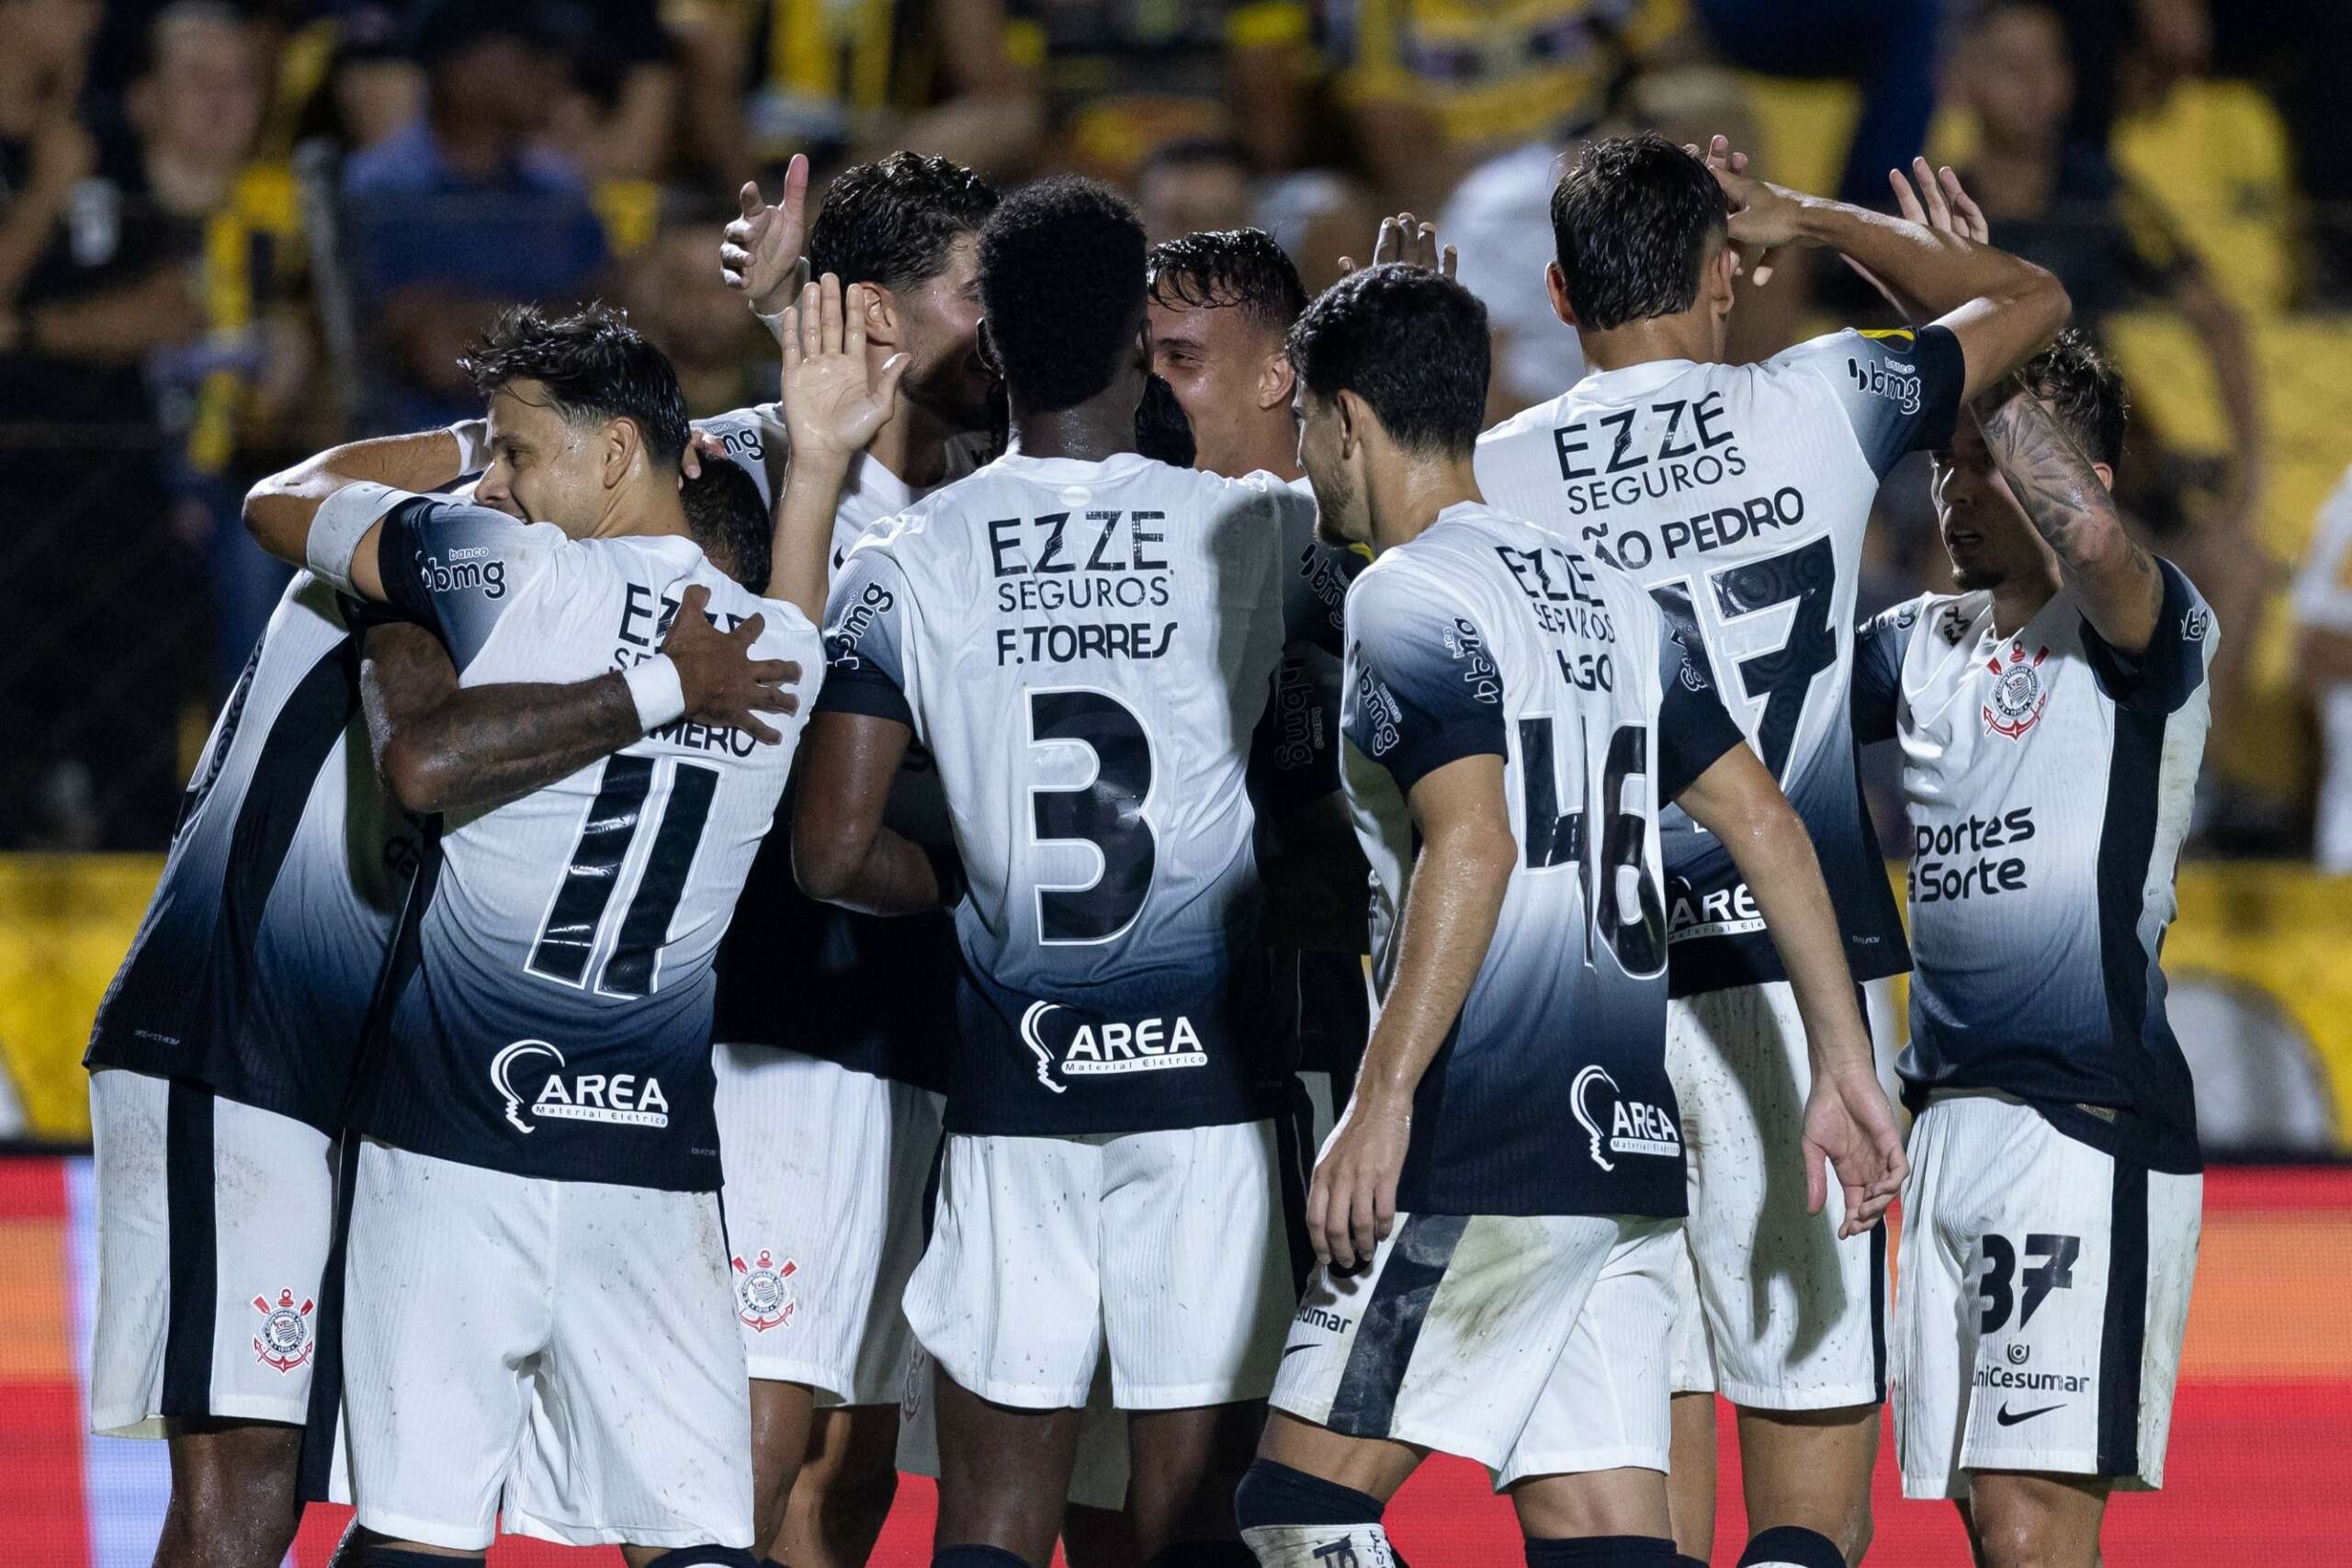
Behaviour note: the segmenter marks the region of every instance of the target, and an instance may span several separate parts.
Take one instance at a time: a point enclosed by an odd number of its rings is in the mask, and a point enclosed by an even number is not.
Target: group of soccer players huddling
[[[485,420],[335,447],[254,488],[248,525],[298,571],[202,753],[160,886],[91,1043],[100,1257],[91,1425],[172,1440],[161,1567],[272,1568],[312,1497],[355,1504],[346,1568],[419,1568],[481,1556],[499,1530],[621,1550],[631,1568],[856,1568],[873,1549],[900,1468],[937,1474],[939,1568],[1385,1568],[1384,1506],[1431,1450],[1476,1461],[1516,1507],[1530,1568],[1703,1563],[1713,1547],[1716,1395],[1735,1405],[1752,1567],[1859,1562],[1889,1388],[1905,1494],[1957,1500],[1980,1563],[2092,1565],[2109,1491],[2158,1485],[2199,1222],[2194,1104],[2156,960],[2206,729],[2212,617],[2185,578],[2129,538],[2108,498],[2126,405],[2050,275],[2000,251],[1949,170],[1893,175],[1898,219],[1767,185],[1735,150],[1634,136],[1585,147],[1552,197],[1556,255],[1527,258],[1590,373],[1489,430],[1487,313],[1409,215],[1318,299],[1262,232],[1196,233],[1153,247],[1122,197],[1074,177],[999,194],[948,160],[900,152],[842,174],[809,222],[798,160],[776,206],[748,186],[719,259],[781,346],[779,401],[690,425],[669,363],[615,311],[505,313],[466,358]],[[1837,252],[1912,322],[1724,364],[1729,313],[1787,245]],[[1882,476],[1924,448],[1956,585],[1855,625],[1864,531]],[[1860,744],[1897,741],[1914,837],[1908,943],[1856,778]],[[1877,1073],[1862,987],[1910,972],[1907,1137]],[[1881,1219],[1903,1197],[1900,1293]]]

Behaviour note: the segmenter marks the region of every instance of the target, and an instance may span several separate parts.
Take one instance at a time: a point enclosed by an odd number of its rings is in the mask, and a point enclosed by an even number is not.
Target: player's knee
[[[896,1497],[899,1479],[896,1469],[889,1465],[846,1468],[827,1479],[814,1504],[828,1533],[836,1529],[877,1532],[886,1521]]]
[[[1383,1506],[1374,1496],[1261,1458],[1252,1463],[1236,1490],[1235,1515],[1244,1544],[1261,1568],[1403,1568],[1381,1525]]]
[[[212,1564],[255,1564],[262,1568],[276,1568],[291,1545],[299,1526],[300,1510],[289,1483],[285,1488],[257,1484],[249,1477],[243,1484],[212,1477],[198,1477],[192,1483],[176,1485],[168,1508],[166,1536],[182,1543],[193,1561]]]
[[[1847,1568],[1848,1558],[1841,1545],[1818,1530],[1794,1526],[1778,1526],[1761,1531],[1751,1540],[1739,1560],[1739,1568]]]
[[[1670,1538],[1627,1535],[1559,1537],[1555,1538],[1530,1538],[1524,1542],[1527,1568],[1675,1568],[1679,1557]]]

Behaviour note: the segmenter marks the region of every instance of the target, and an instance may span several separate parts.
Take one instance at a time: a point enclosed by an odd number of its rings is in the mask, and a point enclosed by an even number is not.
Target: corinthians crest
[[[1994,677],[1993,688],[1980,713],[1988,730],[2014,739],[2021,738],[2037,721],[2047,700],[2048,689],[2038,671],[2050,653],[2047,646],[2041,648],[2029,661],[2021,644],[2012,643],[2006,660],[1997,653],[1985,661]]]
[[[741,1320],[759,1333],[788,1324],[797,1310],[797,1302],[786,1282],[798,1269],[791,1258],[775,1264],[770,1251],[763,1248],[751,1265],[739,1256],[731,1258]]]
[[[265,1320],[252,1342],[257,1359],[286,1374],[309,1362],[315,1348],[309,1320],[314,1310],[314,1302],[307,1298],[297,1304],[290,1290],[280,1289],[274,1303],[266,1295],[256,1295],[251,1303]]]

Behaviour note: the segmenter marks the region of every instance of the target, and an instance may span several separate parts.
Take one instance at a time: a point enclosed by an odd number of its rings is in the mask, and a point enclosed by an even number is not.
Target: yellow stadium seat
[[[1837,80],[1798,80],[1743,72],[1736,73],[1761,136],[1761,145],[1754,151],[1760,173],[1776,183],[1808,192],[1835,193],[1860,113],[1860,93],[1852,84]]]
[[[2272,314],[2293,302],[2301,282],[2290,233],[2294,197],[2286,130],[2274,107],[2259,90],[2243,82],[2202,81],[2180,85],[2157,112],[2118,121],[2109,142],[2117,166],[2171,213],[2227,297],[2248,312]]]

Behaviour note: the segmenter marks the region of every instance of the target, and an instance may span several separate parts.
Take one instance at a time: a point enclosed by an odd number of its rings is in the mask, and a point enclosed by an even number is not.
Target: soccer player
[[[351,1122],[363,1140],[349,1166],[343,1393],[362,1564],[388,1568],[480,1554],[497,1527],[577,1544],[619,1543],[633,1568],[752,1563],[747,1385],[721,1241],[708,1044],[710,958],[789,770],[799,720],[785,716],[780,744],[684,718],[673,669],[648,655],[665,619],[708,613],[747,631],[770,682],[817,653],[806,611],[823,592],[825,539],[814,529],[779,536],[763,596],[728,577],[690,540],[675,477],[688,431],[669,364],[616,315],[598,309],[556,321],[522,309],[504,316],[466,364],[488,401],[491,461],[471,504],[413,493],[446,462],[441,433],[343,446],[254,487],[246,521],[263,546],[436,635],[465,682],[621,673],[650,732],[599,764],[492,808],[445,814],[424,856],[378,998]],[[834,285],[824,294],[827,336],[865,378],[864,343]],[[888,377],[860,390],[872,422],[888,409]]]
[[[1935,502],[1958,592],[1923,595],[1867,622],[1859,635],[1852,705],[1860,739],[1899,740],[1916,846],[1908,879],[1913,942],[1912,1041],[1900,1064],[1914,1122],[1894,1351],[1897,1447],[1905,1495],[1954,1498],[1985,1568],[2089,1568],[2110,1491],[2159,1487],[2200,1225],[2201,1170],[2191,1077],[2166,1015],[2159,953],[2210,718],[2209,674],[2219,630],[2186,577],[2129,537],[2109,496],[2129,416],[2122,382],[2084,335],[2070,331],[1975,406],[1935,460]],[[1898,199],[1935,226],[1982,238],[1983,216],[1946,170],[1939,183],[1922,168],[1917,195],[1897,183]]]
[[[1555,312],[1577,332],[1592,373],[1572,389],[1494,427],[1479,443],[1477,477],[1489,500],[1635,577],[1705,657],[1728,708],[1810,830],[1841,918],[1850,967],[1864,982],[1902,972],[1907,962],[1902,929],[1859,795],[1847,696],[1861,536],[1881,476],[1906,452],[1944,443],[1960,403],[2007,375],[2064,324],[2067,299],[2049,274],[1988,246],[1747,178],[1719,137],[1706,157],[1649,135],[1594,142],[1554,194],[1556,257],[1545,271]],[[1869,1537],[1868,1487],[1884,1390],[1884,1235],[1841,1241],[1838,1207],[1810,1217],[1799,1203],[1797,1123],[1812,1075],[1790,981],[1763,931],[1762,890],[1739,870],[1727,841],[1672,810],[1662,822],[1669,950],[1668,1066],[1689,1121],[1689,1271],[1678,1285],[1676,1533],[1685,1555],[1703,1561],[1713,1534],[1713,1389],[1737,1405],[1750,1541],[1741,1562],[1831,1568],[1858,1558]],[[1741,247],[1792,243],[1829,247],[1926,306],[1917,333],[1838,333],[1750,366],[1722,363]]]
[[[1376,558],[1348,592],[1344,771],[1348,800],[1376,879],[1372,929],[1380,1007],[1353,1097],[1315,1173],[1306,1222],[1322,1260],[1286,1344],[1263,1446],[1236,1503],[1245,1539],[1266,1568],[1395,1561],[1379,1518],[1388,1499],[1432,1449],[1473,1457],[1513,1496],[1532,1567],[1629,1568],[1672,1562],[1666,1493],[1671,1269],[1685,1199],[1679,1116],[1664,1062],[1667,948],[1657,820],[1664,799],[1725,833],[1764,907],[1793,986],[1815,1067],[1795,1165],[1819,1209],[1825,1153],[1845,1184],[1844,1229],[1874,1224],[1904,1170],[1899,1134],[1877,1079],[1831,906],[1804,830],[1663,615],[1637,585],[1565,541],[1486,505],[1472,468],[1488,378],[1486,312],[1467,290],[1427,269],[1392,264],[1345,278],[1313,303],[1292,334],[1306,460],[1326,535],[1370,545]]]
[[[909,1320],[933,1361],[942,1473],[936,1562],[1046,1562],[1061,1520],[1081,1407],[1102,1357],[1131,1431],[1130,1512],[1143,1554],[1172,1565],[1235,1558],[1231,1490],[1247,1463],[1295,1295],[1282,1204],[1259,922],[1247,761],[1284,644],[1310,629],[1290,547],[1310,507],[1270,475],[1235,480],[1154,463],[1131,450],[1147,368],[1144,232],[1127,204],[1095,183],[1058,178],[1006,198],[981,235],[982,343],[1003,374],[1012,418],[1012,450],[863,537],[837,578],[827,620],[832,706],[815,721],[793,829],[796,870],[812,895],[881,913],[954,906],[964,962],[944,1156],[931,1241],[905,1297]],[[925,850],[883,825],[889,782],[915,739],[933,757],[955,825],[953,850]]]
[[[853,1568],[869,1553],[895,1491],[899,1404],[913,1348],[900,1302],[922,1246],[924,1189],[941,1134],[939,1100],[954,1025],[955,935],[944,911],[891,921],[810,900],[792,878],[788,831],[763,843],[718,959],[715,1039],[729,1250],[752,1391],[752,1459],[759,1546],[798,1568]],[[833,569],[865,529],[973,468],[984,454],[992,375],[978,357],[978,236],[998,196],[978,175],[945,159],[899,152],[837,176],[808,231],[808,266],[864,288],[866,355],[876,368],[895,352],[910,356],[888,416],[865,448],[803,450],[774,410],[745,411],[705,424],[765,481],[829,493]],[[800,261],[799,203],[806,161],[795,159],[775,208],[747,186],[723,268],[763,320],[780,321]],[[894,785],[894,823],[934,844],[949,840],[935,776],[916,755]],[[812,1453],[827,1464],[791,1506],[797,1472]],[[790,963],[791,985],[776,984],[778,963]]]
[[[300,1519],[295,1473],[318,1340],[316,1307],[330,1242],[335,1137],[370,998],[419,851],[419,815],[558,777],[644,733],[623,677],[613,673],[568,686],[505,683],[456,691],[447,659],[420,628],[376,625],[360,643],[346,600],[307,570],[291,581],[201,753],[155,896],[95,1023],[88,1056],[97,1174],[100,1280],[91,1361],[93,1430],[169,1438],[175,1483],[154,1562],[276,1568]],[[662,642],[695,722],[731,727],[795,703],[755,679],[745,637],[685,616]],[[464,427],[445,436],[441,465],[455,479],[475,435]],[[390,694],[396,709],[371,726],[360,711]],[[392,792],[377,788],[368,762],[372,738]]]

